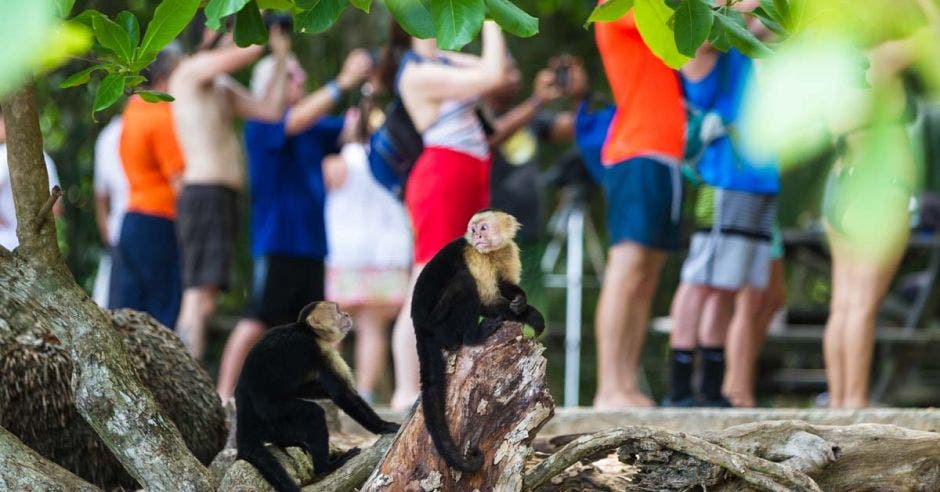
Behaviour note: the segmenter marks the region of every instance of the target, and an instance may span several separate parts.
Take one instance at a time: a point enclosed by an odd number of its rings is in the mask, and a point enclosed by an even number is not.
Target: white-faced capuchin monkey
[[[314,302],[303,309],[295,323],[270,329],[251,350],[246,358],[235,392],[237,421],[236,436],[238,458],[248,461],[279,491],[300,491],[299,487],[264,447],[265,441],[281,447],[296,446],[306,449],[313,457],[314,471],[318,474],[330,473],[360,451],[356,447],[331,461],[329,454],[329,435],[323,408],[308,399],[329,398],[340,408],[371,432],[378,434],[396,432],[400,424],[382,420],[357,393],[349,368],[334,347],[352,327],[352,319],[333,302]]]
[[[497,329],[504,320],[519,321],[532,326],[538,336],[544,329],[544,319],[536,309],[528,305],[525,294],[519,286],[521,274],[519,251],[514,239],[520,225],[513,216],[497,210],[484,210],[471,217],[465,236],[454,240],[443,248],[428,262],[419,275],[413,293],[411,314],[415,329],[420,366],[421,398],[427,429],[439,453],[451,467],[464,471],[475,471],[481,468],[483,458],[479,448],[471,446],[466,458],[461,455],[450,434],[445,415],[446,377],[443,350],[454,351],[465,345],[480,344]]]

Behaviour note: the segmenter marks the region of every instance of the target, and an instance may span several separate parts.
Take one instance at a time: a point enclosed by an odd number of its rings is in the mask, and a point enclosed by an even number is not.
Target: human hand
[[[342,156],[333,154],[324,158],[322,162],[322,171],[325,185],[328,191],[335,190],[342,187],[345,182],[348,172],[346,163]]]
[[[533,96],[537,99],[539,103],[545,103],[556,99],[562,96],[564,92],[563,88],[558,84],[556,72],[550,68],[546,68],[539,71],[535,77],[533,91]]]
[[[291,46],[290,36],[281,29],[280,25],[275,24],[271,26],[269,33],[269,46],[272,52],[279,57],[284,57],[290,52]]]
[[[366,49],[356,49],[349,54],[346,59],[340,72],[336,78],[337,85],[343,90],[347,90],[363,82],[370,74],[373,68],[373,62],[371,57]]]

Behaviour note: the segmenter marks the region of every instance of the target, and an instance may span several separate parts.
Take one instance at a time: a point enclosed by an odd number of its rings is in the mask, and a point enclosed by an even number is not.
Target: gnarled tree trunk
[[[7,134],[9,168],[18,224],[17,233],[21,244],[14,253],[0,250],[0,301],[12,299],[33,305],[41,313],[53,332],[67,347],[74,364],[72,384],[77,408],[131,475],[149,490],[209,490],[213,486],[208,471],[188,450],[178,430],[163,414],[153,397],[136,376],[107,315],[80,289],[62,259],[57,246],[51,208],[56,196],[49,196],[47,174],[42,153],[42,142],[32,83],[27,84],[2,102]]]
[[[531,441],[542,426],[553,414],[554,405],[545,381],[546,359],[541,355],[544,348],[537,342],[525,338],[519,323],[504,323],[483,345],[463,348],[451,356],[447,381],[447,418],[452,436],[461,448],[467,441],[479,447],[484,456],[483,469],[473,473],[461,473],[448,467],[437,451],[426,429],[422,408],[418,405],[401,429],[381,463],[362,490],[374,491],[397,490],[521,490],[525,460],[531,450]]]

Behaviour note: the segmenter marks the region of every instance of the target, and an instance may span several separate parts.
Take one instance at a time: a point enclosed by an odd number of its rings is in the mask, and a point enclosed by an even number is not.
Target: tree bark
[[[382,462],[363,487],[363,491],[394,490],[521,490],[524,463],[531,450],[531,441],[543,424],[553,415],[554,405],[545,380],[546,359],[541,355],[544,348],[537,342],[525,339],[519,323],[505,323],[482,345],[462,348],[453,356],[447,380],[447,417],[451,433],[461,449],[467,442],[479,447],[484,456],[483,469],[473,473],[463,473],[450,469],[439,455],[427,432],[422,409],[419,404],[400,430]]]
[[[699,488],[722,491],[759,490],[833,490],[878,491],[888,490],[927,491],[940,490],[940,434],[877,424],[859,424],[848,426],[818,426],[799,421],[771,421],[735,426],[719,432],[704,433],[699,437],[654,428],[630,427],[581,436],[567,444],[530,470],[526,477],[526,485],[537,490],[571,490],[572,485],[588,482],[615,484],[614,478],[624,478],[619,487],[594,487],[606,490],[688,490]],[[620,461],[633,468],[606,475],[588,467],[567,468],[577,462],[593,462],[617,447]],[[772,482],[764,479],[773,474]]]
[[[0,489],[5,490],[83,491],[96,491],[101,490],[88,483],[61,467],[49,461],[28,447],[7,430],[0,427]]]
[[[162,413],[149,392],[134,373],[107,315],[78,287],[59,254],[51,212],[36,219],[48,198],[48,179],[42,155],[42,143],[31,82],[3,102],[3,108],[8,139],[8,159],[18,223],[18,236],[22,245],[13,254],[0,256],[0,303],[6,298],[31,303],[47,315],[52,332],[66,345],[75,364],[72,383],[77,409],[134,478],[150,490],[211,490],[212,484],[209,473],[188,450],[178,430]]]

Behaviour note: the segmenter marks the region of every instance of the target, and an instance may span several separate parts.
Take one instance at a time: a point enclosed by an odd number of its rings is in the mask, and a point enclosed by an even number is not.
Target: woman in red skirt
[[[444,245],[462,235],[470,218],[489,203],[489,148],[482,124],[476,113],[481,97],[501,84],[506,72],[507,51],[502,33],[496,22],[488,21],[484,23],[481,56],[439,51],[435,40],[410,38],[394,24],[390,45],[383,56],[383,69],[388,86],[396,88],[424,143],[425,149],[410,173],[405,188],[405,202],[414,233],[414,265],[412,271],[412,286],[422,268]],[[395,391],[390,405],[397,410],[411,407],[419,394],[418,363],[414,331],[410,317],[410,291],[393,330],[392,348],[395,367]]]

